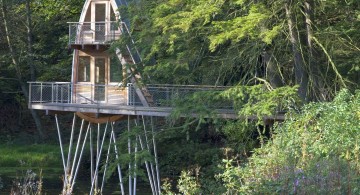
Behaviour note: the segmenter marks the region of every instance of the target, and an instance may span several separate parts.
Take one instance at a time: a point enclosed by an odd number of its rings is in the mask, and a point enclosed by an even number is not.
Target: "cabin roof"
[[[117,11],[120,6],[127,6],[128,4],[127,0],[109,0],[112,4],[112,5],[116,6],[114,8],[115,12],[118,12],[120,17],[120,13]],[[86,12],[89,5],[93,0],[86,0],[83,7],[79,21],[79,22],[83,22],[85,18]]]

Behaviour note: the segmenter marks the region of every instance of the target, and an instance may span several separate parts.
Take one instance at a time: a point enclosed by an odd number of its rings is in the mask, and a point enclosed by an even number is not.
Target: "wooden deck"
[[[137,115],[152,116],[165,117],[169,116],[172,112],[174,108],[168,107],[153,107],[135,106],[117,105],[111,104],[113,105],[91,104],[73,104],[63,103],[65,104],[57,103],[43,103],[39,104],[33,103],[29,105],[29,109],[43,110],[48,111],[76,112],[91,113],[111,114],[118,115],[132,115],[136,116]],[[214,112],[217,117],[221,118],[234,119],[238,118],[236,113],[232,110],[226,109],[215,109]],[[192,113],[192,115],[196,116],[196,113]],[[213,117],[209,115],[208,117]]]
[[[89,104],[72,104],[46,103],[38,104],[34,103],[34,104],[29,105],[29,109],[44,110],[48,112],[50,111],[61,112],[71,112],[94,113],[105,114],[122,115],[141,116],[139,115],[148,116],[167,117],[171,115],[173,108],[169,107],[149,107],[137,106],[115,105],[105,105],[97,104],[99,105]],[[214,109],[214,115],[201,116],[207,118],[212,118],[214,117],[226,119],[245,119],[245,117],[239,117],[235,111],[231,109]],[[276,115],[263,117],[263,121],[282,121],[286,119],[283,113],[280,113]],[[250,117],[246,117],[247,120],[258,120],[257,116],[252,116]],[[197,117],[198,113],[191,113],[191,116]],[[189,116],[188,113],[184,113],[184,117]]]

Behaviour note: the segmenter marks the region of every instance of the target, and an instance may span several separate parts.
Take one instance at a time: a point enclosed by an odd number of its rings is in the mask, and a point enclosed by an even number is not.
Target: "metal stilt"
[[[97,135],[98,133],[97,140],[97,157],[98,155],[100,159],[99,153],[100,145],[99,146],[100,142],[100,124],[98,124],[97,127]],[[98,173],[99,175],[98,171],[97,174],[95,176],[95,189],[98,190]],[[105,133],[104,136],[106,135]]]
[[[150,167],[152,178],[152,180],[154,184],[154,190],[157,192],[154,194],[159,194],[160,190],[160,188],[158,184],[159,183],[157,179],[156,178],[157,173],[155,173],[155,169],[153,163],[150,162]],[[150,144],[149,138],[148,140],[148,135],[147,133],[145,120],[144,116],[142,116],[143,120],[144,129],[144,133],[145,137],[147,150],[150,152],[148,153],[152,153],[150,147],[149,142]]]
[[[71,169],[69,181],[69,184],[71,184],[73,180],[73,176],[75,167],[78,154],[79,144],[80,146],[81,137],[85,120],[82,120],[82,125],[81,123],[80,131],[77,143],[76,148],[74,155],[74,156]]]
[[[68,183],[67,179],[68,175],[67,177],[67,172],[65,162],[64,154],[63,150],[63,146],[61,136],[59,125],[57,114],[55,114],[56,125],[57,127],[59,141],[61,152],[62,159],[64,171],[64,184],[62,193],[63,195],[67,195],[68,194],[67,191],[67,187]]]
[[[68,153],[67,162],[66,168],[68,172],[70,169],[70,163],[72,148],[74,135],[76,120],[76,115],[74,112],[73,122],[71,131],[71,135],[70,140]]]
[[[151,190],[153,195],[155,194],[156,195],[157,193],[157,192],[154,188],[154,183],[153,178],[151,174],[148,161],[145,161],[145,165],[148,176],[148,177],[150,184]],[[141,149],[143,150],[145,149],[143,144],[142,139],[140,135],[138,135]]]
[[[156,171],[157,181],[158,189],[158,193],[159,195],[161,194],[160,181],[160,176],[158,162],[157,150],[156,146],[155,133],[154,127],[153,118],[154,117],[150,116],[151,123],[152,137],[154,153],[155,161]]]
[[[136,170],[137,172],[137,161],[136,157],[137,157],[138,148],[137,144],[138,138],[136,137],[135,143],[134,158],[134,176],[133,180],[134,178],[133,191],[133,195],[136,195],[136,191],[137,179]]]
[[[93,145],[93,138],[92,134],[93,130],[90,126],[90,139],[89,137],[90,141],[90,164],[91,174],[91,178],[95,177],[94,176],[94,160]]]
[[[133,195],[132,190],[132,176],[130,171],[132,170],[131,162],[130,161],[128,166],[129,170],[129,195]],[[130,116],[128,116],[128,131],[129,135],[128,140],[128,152],[130,156],[131,154],[131,146],[130,131]]]
[[[73,189],[75,182],[78,172],[81,161],[83,154],[84,149],[86,142],[88,134],[91,125],[89,122],[88,126],[84,139],[82,146],[82,147],[79,158],[77,164],[75,171],[75,173],[72,181],[71,188],[72,189]],[[75,159],[74,160],[75,162]]]
[[[81,163],[86,145],[90,146],[91,182],[90,195],[93,195],[98,193],[103,194],[105,186],[107,172],[110,161],[110,155],[115,154],[117,170],[119,178],[121,194],[125,195],[124,184],[119,161],[119,151],[116,142],[116,136],[114,126],[115,122],[110,122],[111,130],[108,130],[109,122],[105,126],[104,132],[100,133],[100,124],[97,124],[97,131],[92,131],[94,130],[91,123],[89,123],[85,133],[84,130],[85,120],[82,120],[78,135],[75,133],[76,127],[76,114],[72,121],[73,123],[71,128],[70,141],[67,155],[67,159],[65,156],[63,143],[62,143],[60,127],[57,114],[55,115],[56,123],[59,139],[59,143],[61,151],[62,160],[64,171],[64,183],[62,195],[71,195],[73,191],[80,168]],[[142,116],[142,125],[138,117],[134,122],[136,126],[143,125],[144,135],[140,134],[136,135],[133,140],[131,133],[131,123],[130,116],[128,116],[127,129],[129,135],[128,140],[128,155],[134,155],[134,160],[128,163],[129,175],[129,195],[136,195],[137,185],[138,180],[137,169],[139,169],[138,158],[137,153],[141,150],[147,150],[150,154],[154,154],[155,160],[155,165],[148,161],[145,161],[145,165],[151,189],[153,195],[160,195],[160,185],[155,138],[155,132],[152,119],[151,120],[152,129],[151,130],[152,137],[148,137],[150,132],[146,128],[150,123],[145,120],[144,116]],[[101,158],[105,158],[105,166],[101,181],[99,175],[101,164]],[[104,150],[103,149],[105,142],[109,143],[106,154],[103,154]],[[77,139],[76,144],[73,142]]]
[[[107,152],[105,164],[103,176],[100,190],[100,193],[103,194],[103,190],[105,182],[107,168],[109,161],[110,152],[112,141],[113,134],[111,133],[110,132],[111,136],[110,134],[110,139]]]
[[[120,183],[120,187],[122,195],[125,195],[124,189],[122,176],[120,164],[118,162],[117,166],[118,174]],[[113,128],[112,130],[112,135],[114,146],[116,160],[118,161],[119,157],[118,156],[118,151],[116,143],[116,139],[115,134]]]
[[[99,152],[96,159],[96,163],[94,177],[92,178],[92,182],[91,186],[90,195],[93,195],[95,186],[95,181],[97,177],[99,169],[100,158],[101,156],[102,150],[104,143],[105,139],[108,126],[108,123],[107,123],[105,128],[101,144],[99,150]]]

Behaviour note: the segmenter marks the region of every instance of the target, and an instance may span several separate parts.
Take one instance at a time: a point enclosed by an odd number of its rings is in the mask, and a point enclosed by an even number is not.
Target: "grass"
[[[24,176],[27,170],[31,170],[38,175],[41,173],[45,185],[44,188],[57,188],[61,187],[61,177],[63,173],[61,156],[59,147],[58,145],[44,144],[25,145],[15,144],[0,144],[0,176],[2,179],[5,187],[1,191],[9,192],[13,181],[17,178],[20,178]],[[60,190],[57,190],[58,193]]]
[[[63,168],[59,145],[55,144],[37,144],[31,145],[9,144],[0,144],[0,176],[4,184],[4,188],[0,190],[0,195],[5,194],[9,194],[12,183],[15,179],[19,179],[23,178],[27,170],[31,170],[39,176],[40,172],[44,183],[43,188],[44,194],[57,194],[61,193],[62,183]],[[89,189],[89,179],[86,173],[81,178],[81,173],[79,173],[77,182],[74,190],[74,194],[87,194]],[[119,189],[117,177],[113,177],[114,181],[107,181],[106,194],[120,194]],[[145,193],[140,193],[144,190],[142,190],[137,194],[149,194],[148,191],[149,187],[142,187],[139,182],[139,188],[145,188]],[[69,148],[66,144],[63,148]]]
[[[59,149],[59,146],[55,145],[47,145],[0,145],[0,167],[19,167],[29,168],[27,167],[36,168],[44,168],[57,167],[61,167],[61,157]]]

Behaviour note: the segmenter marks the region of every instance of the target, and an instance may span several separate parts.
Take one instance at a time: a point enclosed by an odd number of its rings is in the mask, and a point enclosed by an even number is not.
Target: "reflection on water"
[[[63,183],[62,182],[62,177],[60,174],[56,174],[52,174],[44,175],[42,180],[43,184],[42,193],[50,195],[57,194],[61,193]],[[0,195],[9,195],[11,191],[11,188],[14,182],[18,178],[22,179],[21,177],[22,173],[12,176],[0,175],[1,179],[2,179],[3,187],[0,191]],[[80,177],[76,182],[74,192],[73,194],[88,194],[90,190],[90,177]],[[120,194],[120,190],[118,178],[114,176],[107,181],[105,185],[103,194],[115,195]],[[138,186],[137,195],[151,195],[151,190],[147,183],[142,182],[137,185]],[[124,185],[125,189],[125,193],[127,191],[126,186],[128,185]]]

